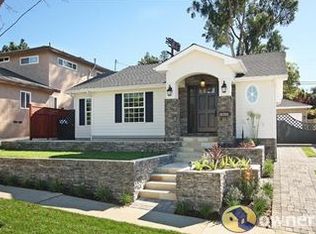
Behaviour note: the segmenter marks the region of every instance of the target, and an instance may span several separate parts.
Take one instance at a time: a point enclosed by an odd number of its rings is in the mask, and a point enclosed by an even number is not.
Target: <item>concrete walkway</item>
[[[111,204],[95,201],[68,196],[59,193],[55,193],[14,187],[0,185],[0,198],[9,199],[16,199],[38,204],[47,207],[59,209],[80,214],[130,223],[142,226],[178,231],[184,233],[200,234],[219,233],[231,233],[224,228],[221,224],[217,224],[201,219],[183,216],[167,213],[158,212],[153,210],[129,207],[119,207]],[[247,233],[263,233],[267,234],[276,232],[272,230],[257,227]]]
[[[306,157],[300,147],[296,146],[297,147],[282,146],[284,147],[278,147],[278,160],[275,165],[274,182],[273,217],[273,226],[275,229],[289,231],[299,233],[316,233],[316,178],[315,174],[316,166],[316,158],[310,158]]]

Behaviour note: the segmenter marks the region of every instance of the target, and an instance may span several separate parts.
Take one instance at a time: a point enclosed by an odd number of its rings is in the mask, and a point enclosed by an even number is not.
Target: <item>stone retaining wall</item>
[[[224,153],[230,156],[236,156],[240,158],[244,157],[242,158],[250,159],[252,164],[260,165],[262,167],[264,163],[265,157],[265,147],[263,146],[258,146],[254,148],[223,148]]]
[[[193,204],[194,208],[198,210],[201,205],[208,204],[212,204],[214,210],[218,211],[222,208],[223,198],[224,194],[228,187],[238,182],[241,177],[241,169],[224,169],[226,170],[204,171],[186,170],[177,172],[177,182],[176,193],[178,202],[187,202]],[[260,169],[259,165],[252,165],[253,172],[256,178],[260,178]]]
[[[174,155],[163,155],[159,156],[129,161],[111,160],[88,160],[66,159],[31,159],[9,158],[0,158],[0,173],[1,177],[17,176],[20,180],[37,181],[59,181],[65,186],[70,188],[76,186],[84,186],[86,190],[93,193],[100,187],[105,187],[111,190],[115,198],[118,199],[124,193],[132,194],[136,198],[140,189],[142,189],[146,181],[158,166],[170,163],[174,161]]]
[[[116,152],[147,152],[166,153],[170,153],[176,151],[180,147],[181,143],[177,141],[171,141],[167,142],[165,141],[81,141],[77,140],[71,141],[62,141],[54,140],[46,141],[42,140],[40,141],[3,141],[1,147],[5,149],[16,150],[49,150],[72,151],[93,151]]]

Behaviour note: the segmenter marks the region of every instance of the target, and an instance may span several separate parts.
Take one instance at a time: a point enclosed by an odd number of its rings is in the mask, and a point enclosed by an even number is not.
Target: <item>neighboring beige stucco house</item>
[[[25,50],[8,52],[6,53],[0,53],[0,67],[4,68],[25,76],[30,77],[34,80],[55,89],[60,90],[60,94],[56,92],[51,95],[56,99],[51,98],[50,107],[62,108],[69,109],[73,108],[73,104],[72,97],[68,94],[65,93],[66,90],[98,74],[105,73],[112,73],[112,71],[103,67],[88,61],[80,57],[75,56],[50,46],[43,46]],[[57,106],[53,105],[57,102]]]
[[[293,117],[293,118],[302,122],[308,122],[308,117],[307,119],[308,113],[308,112],[312,107],[313,106],[309,105],[299,102],[283,99],[281,103],[277,106],[277,114],[288,114]]]
[[[111,71],[98,65],[50,46],[43,46],[25,50],[0,53],[0,104],[1,108],[0,119],[0,138],[24,137],[29,135],[29,128],[28,103],[48,107],[70,109],[74,108],[72,96],[64,92],[75,85],[85,81],[94,76],[100,74],[111,74]],[[27,104],[21,105],[22,98],[27,99]]]
[[[0,68],[0,105],[1,109],[0,114],[0,138],[7,138],[28,136],[29,132],[29,118],[28,103],[32,103],[33,105],[48,106],[50,101],[50,96],[54,93],[58,91],[24,76],[15,73],[3,68]]]

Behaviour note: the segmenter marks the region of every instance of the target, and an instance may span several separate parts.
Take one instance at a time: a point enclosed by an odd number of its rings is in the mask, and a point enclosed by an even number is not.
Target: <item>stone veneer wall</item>
[[[212,204],[214,210],[218,211],[221,209],[223,201],[223,196],[225,192],[229,186],[235,184],[241,177],[241,169],[225,169],[227,170],[205,171],[196,171],[192,170],[178,171],[177,174],[177,182],[176,193],[178,202],[185,202],[193,204],[194,208],[198,210],[201,205],[208,204]],[[260,170],[258,165],[252,165],[253,172],[256,178],[260,178]]]
[[[2,148],[6,149],[25,150],[49,150],[72,151],[93,151],[116,152],[146,152],[169,153],[175,151],[180,147],[181,143],[177,141],[171,141],[167,142],[163,141],[81,141],[77,140],[73,141],[64,141],[52,140],[50,141],[6,141],[2,142]]]
[[[164,155],[154,157],[129,161],[109,160],[88,160],[66,159],[29,159],[7,158],[0,158],[0,173],[1,177],[16,176],[20,179],[24,180],[35,181],[42,180],[47,182],[57,180],[62,183],[67,187],[80,186],[84,186],[87,191],[94,192],[100,187],[106,187],[112,191],[114,198],[118,199],[123,193],[129,193],[134,195],[134,199],[137,198],[138,193],[150,176],[158,166],[173,162],[175,156],[171,155]]]
[[[165,134],[166,140],[178,140],[180,136],[180,100],[178,99],[165,99]]]
[[[230,144],[234,142],[234,114],[235,116],[233,109],[233,97],[231,96],[221,96],[219,97],[218,98],[218,115],[217,113],[218,119],[218,134],[219,142],[222,144]],[[228,116],[220,116],[221,113],[228,113]]]
[[[179,92],[180,108],[180,131],[182,136],[188,134],[188,97],[188,92],[186,88],[179,88]]]
[[[263,146],[258,146],[254,148],[222,148],[223,152],[228,155],[231,156],[235,156],[241,158],[249,159],[251,160],[251,164],[259,165],[262,167],[264,163],[265,157],[265,147]]]

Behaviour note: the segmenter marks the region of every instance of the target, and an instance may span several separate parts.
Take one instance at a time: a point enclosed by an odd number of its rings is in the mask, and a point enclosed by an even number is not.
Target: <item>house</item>
[[[28,104],[31,103],[37,105],[55,108],[60,108],[69,109],[73,108],[73,99],[70,95],[65,93],[66,90],[79,83],[85,81],[98,74],[111,74],[111,71],[96,64],[49,46],[43,46],[24,50],[0,53],[0,66],[1,72],[0,93],[1,107],[4,108],[0,115],[0,138],[7,138],[28,136],[29,132],[28,109]]]
[[[131,66],[111,75],[101,75],[73,87],[68,92],[74,96],[76,115],[76,138],[118,138],[178,140],[183,136],[217,136],[219,143],[230,144],[243,137],[252,137],[253,127],[248,115],[250,111],[259,115],[258,138],[266,147],[266,153],[274,156],[276,152],[276,121],[277,105],[282,102],[283,88],[283,83],[287,78],[287,73],[285,61],[285,53],[269,53],[237,57],[236,58],[193,44],[161,64]]]
[[[102,73],[108,74],[113,72],[110,70],[81,58],[55,48],[50,46],[41,46],[29,49],[13,51],[5,53],[0,53],[0,67],[7,69],[22,75],[31,78],[35,81],[39,82],[52,88],[60,91],[52,94],[50,107],[57,108],[62,108],[69,109],[73,108],[73,104],[72,97],[68,94],[65,93],[65,91],[75,85],[87,80],[92,77]]]
[[[295,119],[300,121],[303,122],[307,122],[307,118],[308,110],[309,110],[314,106],[309,105],[299,102],[283,99],[279,105],[277,105],[277,114],[288,114]]]
[[[3,68],[0,68],[0,105],[1,109],[0,116],[0,138],[6,138],[27,136],[29,131],[29,121],[28,104],[31,102],[36,105],[48,105],[50,100],[51,95],[58,92],[58,91],[32,79],[26,77],[13,72]]]

